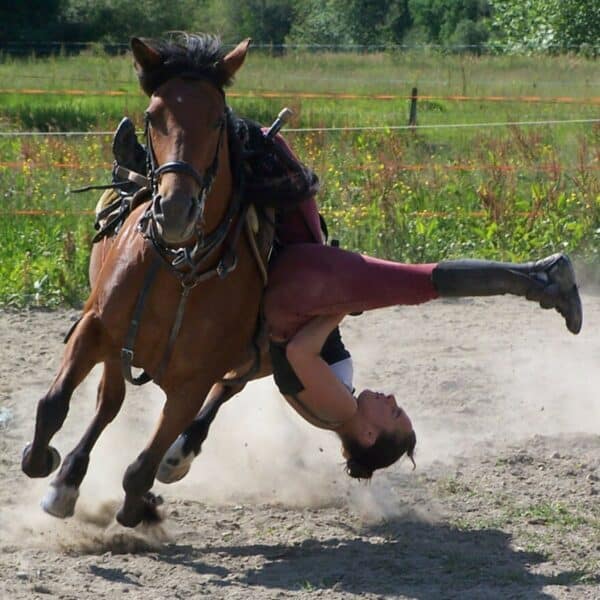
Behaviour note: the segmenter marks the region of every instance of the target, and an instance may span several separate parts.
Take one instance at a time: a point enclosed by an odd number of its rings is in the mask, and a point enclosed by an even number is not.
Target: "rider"
[[[282,394],[298,414],[317,427],[335,431],[341,439],[348,475],[358,478],[370,478],[375,470],[389,466],[406,453],[412,461],[416,438],[410,419],[393,396],[368,390],[355,394],[352,382],[352,361],[340,337],[338,325],[347,314],[400,304],[419,304],[439,297],[482,296],[510,293],[538,302],[542,308],[555,308],[565,319],[568,330],[578,334],[582,324],[582,310],[573,268],[567,255],[555,254],[538,261],[519,264],[474,260],[460,260],[412,265],[382,260],[323,244],[314,194],[294,210],[280,215],[277,232],[278,250],[269,265],[269,281],[264,300],[264,311],[270,334],[270,352],[274,378]],[[121,143],[118,130],[115,139],[115,155],[126,167],[143,157],[129,126],[127,132],[128,147]],[[181,454],[185,431],[165,455],[161,469],[181,459],[187,462],[185,473],[194,457]],[[160,478],[172,482],[180,477]]]

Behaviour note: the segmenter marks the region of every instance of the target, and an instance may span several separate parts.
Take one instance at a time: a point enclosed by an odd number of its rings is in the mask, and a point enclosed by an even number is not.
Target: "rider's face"
[[[378,434],[380,432],[409,434],[413,429],[412,424],[406,412],[398,405],[394,396],[376,392],[367,389],[360,393],[357,399],[358,410],[362,416]]]

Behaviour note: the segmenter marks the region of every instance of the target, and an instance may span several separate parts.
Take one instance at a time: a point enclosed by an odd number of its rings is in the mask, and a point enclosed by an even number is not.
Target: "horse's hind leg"
[[[86,474],[89,462],[90,454],[99,437],[108,424],[116,417],[122,405],[125,394],[125,385],[118,358],[105,361],[103,375],[98,387],[96,410],[94,417],[80,441],[75,447],[65,458],[59,472],[42,501],[42,508],[51,515],[62,518],[72,516],[79,493],[79,488]]]
[[[210,427],[222,405],[234,396],[243,390],[246,384],[246,375],[238,375],[252,371],[251,379],[258,379],[270,375],[272,370],[265,339],[258,362],[259,369],[254,373],[254,360],[239,367],[229,373],[236,376],[232,379],[222,378],[221,382],[213,385],[200,411],[193,421],[178,437],[167,451],[161,462],[156,478],[163,483],[172,483],[180,480],[188,473],[194,459],[199,455],[202,445],[207,438]]]
[[[161,460],[166,451],[179,435],[192,421],[208,391],[208,385],[193,386],[190,381],[186,386],[180,386],[177,394],[168,394],[166,402],[157,426],[150,442],[137,458],[127,469],[123,479],[123,487],[126,494],[124,502],[117,515],[117,521],[125,526],[134,527],[143,521],[150,522],[159,520],[156,510],[156,504],[147,496],[153,484]]]
[[[68,342],[59,371],[49,391],[38,403],[34,437],[33,442],[27,445],[22,455],[22,470],[30,477],[46,477],[60,465],[60,456],[57,450],[49,445],[50,440],[62,426],[67,415],[71,396],[74,390],[88,374],[95,364],[102,359],[104,337],[101,325],[93,313],[87,313],[79,323]]]
[[[193,461],[201,451],[201,447],[208,435],[209,429],[221,406],[244,388],[246,384],[228,385],[217,383],[212,388],[202,408],[191,424],[178,437],[165,454],[160,464],[156,477],[161,483],[173,483],[182,479],[188,473]]]

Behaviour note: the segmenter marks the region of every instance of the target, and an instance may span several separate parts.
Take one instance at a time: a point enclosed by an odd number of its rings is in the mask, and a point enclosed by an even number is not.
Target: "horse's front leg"
[[[155,522],[159,520],[154,499],[148,493],[152,487],[160,462],[166,451],[176,438],[192,421],[208,392],[210,384],[205,382],[195,386],[191,385],[180,386],[177,392],[167,393],[167,399],[158,423],[150,442],[133,463],[127,468],[123,480],[123,487],[125,491],[125,500],[116,517],[118,522],[127,527],[134,527],[141,522]]]
[[[42,508],[51,515],[61,518],[69,517],[73,515],[76,502],[79,495],[79,488],[86,474],[92,449],[105,428],[117,415],[122,405],[125,394],[125,384],[121,371],[120,360],[116,357],[105,361],[103,373],[98,389],[95,415],[80,441],[75,447],[65,458],[60,470],[42,501]]]
[[[71,396],[74,390],[88,374],[95,364],[101,361],[105,350],[105,341],[102,326],[93,313],[86,313],[69,339],[59,371],[49,391],[38,403],[34,436],[33,441],[24,448],[22,459],[22,470],[30,477],[46,477],[60,465],[60,453],[49,444],[53,436],[62,426],[67,415]]]
[[[163,483],[173,483],[180,480],[187,475],[195,458],[199,455],[202,446],[208,435],[209,429],[221,406],[244,388],[246,384],[228,385],[217,383],[211,389],[205,403],[193,421],[177,438],[167,451],[160,464],[156,478]]]

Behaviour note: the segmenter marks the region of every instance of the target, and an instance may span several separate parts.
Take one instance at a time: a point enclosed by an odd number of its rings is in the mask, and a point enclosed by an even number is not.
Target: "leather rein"
[[[243,181],[242,170],[234,174],[235,186],[226,213],[217,227],[206,236],[203,230],[203,216],[206,199],[210,192],[219,167],[219,155],[230,116],[230,111],[226,107],[214,156],[210,165],[202,175],[190,164],[183,161],[171,161],[159,166],[152,146],[151,127],[147,113],[145,117],[145,134],[147,149],[147,167],[152,199],[150,205],[141,218],[136,229],[151,242],[157,254],[149,268],[138,297],[128,332],[121,350],[121,361],[122,373],[126,380],[135,385],[141,385],[152,380],[159,382],[169,362],[183,319],[187,300],[192,289],[201,283],[215,277],[223,279],[237,267],[236,247],[246,218],[247,206],[241,202]],[[132,372],[135,343],[146,299],[159,269],[164,264],[180,280],[181,294],[164,354],[153,377],[144,371],[135,378]],[[160,176],[165,173],[177,173],[192,177],[200,187],[199,194],[194,198],[196,223],[195,232],[195,243],[191,247],[171,248],[164,245],[157,232],[156,223],[161,217],[158,188]],[[206,263],[217,256],[220,249],[221,253],[216,266],[207,268]]]

